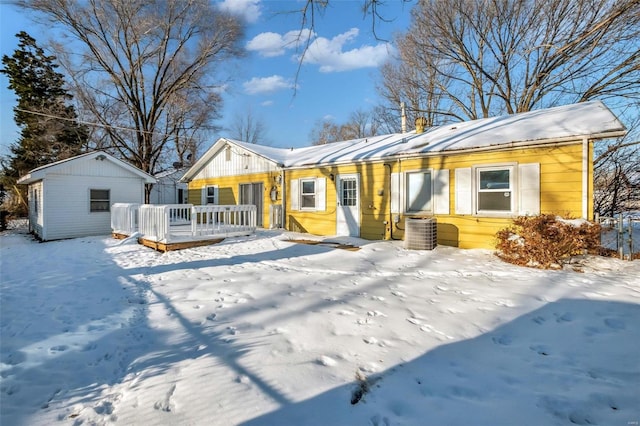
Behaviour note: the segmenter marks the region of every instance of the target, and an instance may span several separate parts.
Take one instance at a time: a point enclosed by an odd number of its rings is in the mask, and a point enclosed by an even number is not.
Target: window
[[[350,207],[357,206],[357,188],[358,178],[348,178],[340,179],[341,191],[341,205]]]
[[[90,212],[106,212],[110,211],[110,190],[106,189],[90,189]]]
[[[477,212],[510,212],[514,209],[513,182],[513,167],[486,167],[486,168],[476,168],[477,196]]]
[[[34,189],[32,194],[34,206],[34,213],[37,214],[39,210],[39,200],[38,198],[39,194],[37,189]]]
[[[316,209],[316,180],[312,179],[304,180],[304,179],[300,181],[302,188],[300,198],[300,205],[302,209]]]
[[[215,186],[207,186],[205,189],[204,205],[212,204],[216,204],[216,198],[215,196],[217,191]]]
[[[296,211],[302,210],[309,211],[326,211],[326,178],[322,177],[315,178],[311,178],[291,179],[289,189],[290,203],[290,209]]]
[[[433,194],[432,187],[432,178],[431,171],[418,171],[416,172],[407,172],[406,175],[406,207],[405,205],[406,212],[430,212],[433,210],[432,203]]]

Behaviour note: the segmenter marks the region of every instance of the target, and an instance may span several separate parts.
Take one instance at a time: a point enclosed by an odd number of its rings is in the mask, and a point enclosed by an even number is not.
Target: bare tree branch
[[[241,55],[240,41],[243,35],[243,27],[238,19],[218,10],[207,0],[166,1],[162,0],[89,0],[82,2],[71,0],[34,0],[20,2],[23,7],[40,13],[54,25],[59,25],[71,40],[54,45],[64,66],[74,81],[78,98],[89,112],[104,125],[104,136],[109,140],[110,147],[133,164],[145,171],[153,173],[171,156],[169,152],[175,146],[178,158],[198,146],[198,129],[208,129],[220,111],[222,99],[216,88],[220,65]],[[108,125],[135,129],[135,132],[123,132]]]

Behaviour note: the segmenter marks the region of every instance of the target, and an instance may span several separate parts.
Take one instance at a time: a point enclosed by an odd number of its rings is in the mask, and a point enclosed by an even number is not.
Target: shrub
[[[572,257],[586,252],[597,253],[600,245],[600,225],[583,220],[575,220],[565,219],[551,214],[535,216],[521,216],[514,219],[512,225],[499,231],[496,235],[498,241],[496,247],[498,251],[498,256],[507,262],[519,265],[547,269],[553,268],[558,269]]]

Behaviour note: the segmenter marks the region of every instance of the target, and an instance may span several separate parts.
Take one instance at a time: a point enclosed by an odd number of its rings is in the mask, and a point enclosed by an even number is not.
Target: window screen
[[[512,211],[512,188],[511,179],[512,171],[510,167],[504,169],[478,170],[478,180],[479,184],[478,193],[478,211]]]
[[[110,211],[110,190],[106,189],[90,189],[90,212],[106,212]]]

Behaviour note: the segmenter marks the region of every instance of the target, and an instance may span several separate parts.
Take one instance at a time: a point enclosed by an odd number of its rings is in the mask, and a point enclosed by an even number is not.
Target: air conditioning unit
[[[437,223],[436,218],[413,218],[409,217],[405,219],[404,249],[425,250],[433,250],[437,245]]]

